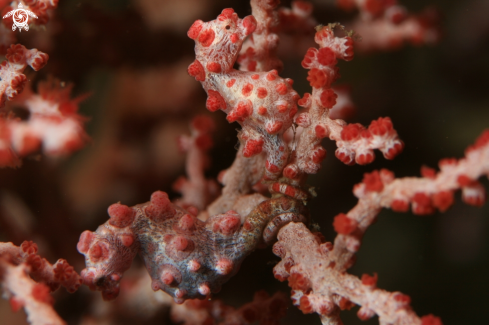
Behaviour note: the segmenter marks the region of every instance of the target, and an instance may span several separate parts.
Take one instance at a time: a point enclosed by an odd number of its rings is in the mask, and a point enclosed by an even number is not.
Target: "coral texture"
[[[70,99],[70,93],[73,85],[66,85],[57,80],[51,78],[38,84],[38,94],[32,93],[29,89],[15,100],[14,104],[27,108],[30,114],[28,120],[21,120],[10,114],[5,117],[0,117],[3,135],[0,139],[0,146],[4,148],[0,152],[0,165],[7,166],[18,166],[20,162],[20,157],[28,155],[42,148],[46,155],[54,157],[65,156],[81,148],[87,141],[88,137],[83,128],[83,117],[77,113],[79,103],[86,96]]]
[[[33,70],[37,71],[46,65],[49,58],[47,54],[35,49],[27,50],[22,44],[12,44],[8,50],[5,56],[7,60],[3,61],[0,66],[0,77],[2,81],[0,88],[0,107],[4,106],[6,100],[11,100],[21,93],[28,78],[22,73],[29,65]]]
[[[0,167],[19,167],[22,158],[41,160],[39,152],[50,158],[43,162],[26,163],[28,176],[36,174],[40,181],[26,182],[27,193],[38,203],[30,209],[11,188],[0,191],[0,225],[8,242],[0,242],[0,285],[14,312],[24,307],[30,324],[66,324],[54,309],[52,293],[61,286],[74,295],[64,301],[85,301],[79,312],[63,310],[62,316],[86,325],[160,321],[160,310],[173,322],[187,324],[278,324],[285,315],[290,300],[304,314],[316,313],[323,324],[342,325],[341,311],[356,307],[360,321],[377,317],[381,325],[441,325],[441,319],[435,315],[418,316],[407,293],[385,291],[376,285],[383,274],[350,275],[366,232],[384,208],[423,216],[446,211],[455,203],[455,192],[461,190],[463,202],[480,208],[486,200],[483,177],[489,177],[489,130],[484,131],[461,159],[450,158],[439,160],[439,171],[423,165],[420,177],[397,178],[387,168],[368,172],[352,190],[359,202],[346,213],[332,212],[332,202],[313,202],[323,188],[315,188],[309,175],[318,174],[325,159],[328,138],[340,163],[360,168],[375,161],[376,149],[389,161],[407,149],[396,130],[401,124],[395,116],[375,118],[368,126],[346,122],[356,110],[348,85],[338,85],[341,64],[348,64],[359,53],[393,50],[408,42],[417,45],[435,43],[440,37],[438,14],[433,10],[413,15],[394,0],[337,0],[338,9],[358,14],[350,23],[317,24],[311,3],[293,0],[290,8],[279,7],[279,0],[251,0],[251,14],[241,19],[233,8],[224,9],[214,20],[189,24],[166,12],[174,6],[169,1],[153,9],[147,0],[135,4],[141,12],[151,12],[146,23],[154,33],[176,20],[171,33],[151,34],[163,38],[164,52],[139,29],[137,38],[125,40],[132,27],[144,24],[133,16],[113,17],[87,5],[82,11],[88,20],[103,27],[109,36],[99,35],[82,23],[61,21],[52,15],[58,0],[29,0],[21,3],[38,16],[28,31],[50,30],[41,37],[18,36],[26,45],[39,44],[42,51],[54,50],[56,61],[38,74],[24,72],[29,65],[35,72],[47,65],[48,54],[17,43],[10,29],[13,20],[5,19],[0,30],[0,51],[7,59],[0,65]],[[71,75],[60,62],[64,60],[76,61],[82,71],[95,57],[114,67],[123,66],[106,98],[95,98],[110,107],[94,135],[95,153],[73,158],[65,169],[90,168],[91,175],[80,172],[70,191],[63,185],[71,172],[53,176],[63,163],[62,158],[85,146],[88,139],[78,105],[87,95],[72,97],[73,84],[43,74]],[[288,283],[292,293],[258,291],[239,308],[217,294],[241,268],[250,268],[244,261],[257,249],[267,249],[280,258],[270,265],[251,268],[270,270],[278,281]],[[216,146],[231,141],[213,114],[197,115],[199,85],[199,81],[206,94],[205,106],[210,113],[222,111],[228,122],[239,126],[233,162],[224,154],[216,159]],[[63,39],[62,28],[79,24],[82,47],[98,49],[93,53],[53,47],[54,40]],[[173,37],[185,25],[190,25],[185,41],[194,43],[195,58],[185,61],[184,46],[175,46]],[[285,77],[284,66],[292,57],[304,70],[304,84]],[[336,236],[326,239],[313,219],[329,213]],[[205,0],[186,12],[183,20],[205,17],[211,1]],[[139,67],[163,56],[171,57],[172,67],[161,66],[141,71]],[[99,75],[90,85],[100,92],[108,81]],[[19,246],[12,244],[25,237],[38,239],[44,258],[38,254],[38,245],[26,240]],[[99,219],[99,207],[118,200],[107,209],[109,219]],[[21,2],[0,2],[4,15]],[[46,210],[50,218],[37,224],[32,216]],[[138,51],[129,51],[115,42],[119,37]],[[52,264],[47,260],[58,254],[67,257]],[[382,96],[368,94],[374,106]],[[329,188],[340,191],[344,178]],[[220,168],[209,172],[212,157]],[[78,289],[83,285],[102,294]],[[54,19],[53,28],[41,27]],[[174,5],[179,10],[186,6],[182,2]],[[145,200],[152,191],[149,202],[131,205]],[[132,262],[138,254],[142,265]],[[425,121],[417,116],[415,122],[420,125]],[[37,86],[36,94],[30,88],[30,83]],[[300,97],[298,89],[309,91]],[[77,75],[75,83],[87,76]],[[158,17],[169,18],[162,24]],[[130,315],[138,320],[122,319]]]
[[[36,244],[32,242],[25,241],[19,248],[11,243],[0,243],[0,281],[6,296],[9,300],[13,310],[16,311],[23,307],[28,315],[28,319],[31,324],[40,325],[47,325],[52,324],[56,325],[65,323],[57,314],[52,307],[53,299],[49,292],[57,290],[60,286],[64,286],[68,292],[74,293],[81,284],[81,280],[77,272],[64,259],[60,259],[53,265],[37,254],[38,248]]]

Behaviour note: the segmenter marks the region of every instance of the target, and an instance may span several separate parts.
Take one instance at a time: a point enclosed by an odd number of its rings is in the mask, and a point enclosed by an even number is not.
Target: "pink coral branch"
[[[317,173],[326,154],[325,150],[321,145],[322,138],[328,137],[337,142],[336,156],[346,164],[368,164],[374,160],[373,149],[380,149],[387,159],[392,159],[402,151],[403,145],[392,125],[390,118],[382,118],[372,122],[368,129],[358,124],[346,124],[342,119],[330,119],[330,111],[336,105],[337,95],[330,85],[340,76],[337,65],[338,58],[347,61],[353,59],[353,41],[350,36],[336,37],[333,29],[338,25],[333,24],[323,27],[318,27],[315,40],[319,45],[319,50],[311,47],[307,52],[302,62],[304,68],[309,69],[308,80],[313,89],[312,94],[306,93],[298,104],[306,109],[295,117],[295,121],[299,127],[292,162],[284,169],[284,175],[300,184],[305,175]]]
[[[224,186],[221,196],[209,205],[206,212],[209,215],[213,215],[223,213],[230,210],[234,210],[243,216],[247,215],[253,208],[266,199],[266,197],[258,193],[251,194],[253,191],[253,185],[259,182],[263,176],[266,157],[263,153],[249,158],[244,157],[242,153],[244,146],[240,146],[233,164],[227,169],[221,172],[219,179]]]
[[[37,245],[31,241],[24,241],[19,248],[11,243],[0,243],[0,256],[1,256],[15,265],[22,264],[22,263],[29,267],[29,274],[36,281],[44,283],[49,287],[51,291],[55,291],[61,286],[65,287],[68,292],[73,293],[79,288],[81,281],[79,276],[72,266],[71,267],[65,259],[60,259],[53,265],[44,258],[37,254]]]
[[[21,93],[27,80],[26,76],[23,73],[27,66],[31,66],[33,70],[37,71],[46,65],[49,58],[47,54],[35,49],[27,50],[22,44],[12,44],[7,51],[6,58],[8,60],[3,61],[0,66],[0,76],[1,80],[0,85],[0,107],[4,106],[6,100],[11,100]]]
[[[79,288],[81,281],[79,276],[72,266],[69,265],[66,260],[60,259],[53,265],[37,254],[37,245],[29,241],[24,241],[20,247],[16,246],[11,243],[0,243],[0,280],[4,293],[10,300],[12,309],[16,311],[24,307],[28,316],[28,321],[34,325],[49,325],[66,324],[57,314],[52,307],[53,299],[49,292],[57,290],[60,286],[64,286],[68,292],[73,293]]]
[[[37,283],[28,276],[29,267],[25,264],[13,265],[0,258],[0,278],[2,285],[4,291],[9,298],[13,309],[17,310],[23,306],[28,316],[27,319],[32,325],[62,325],[66,324],[58,315],[52,306],[51,302],[52,298],[49,294],[49,288],[41,283]]]
[[[440,162],[441,171],[437,174],[432,170],[424,170],[425,178],[410,178],[394,179],[394,174],[386,170],[365,175],[363,182],[355,187],[354,192],[359,199],[358,204],[346,214],[341,214],[335,217],[334,226],[338,234],[333,244],[323,241],[322,235],[313,235],[304,225],[290,223],[279,231],[278,240],[272,251],[283,260],[274,268],[274,276],[283,282],[286,278],[293,290],[292,295],[295,304],[305,313],[315,312],[321,315],[324,324],[341,324],[337,312],[338,308],[345,309],[351,302],[362,306],[357,315],[362,319],[368,319],[378,314],[380,324],[427,324],[435,318],[430,315],[419,319],[409,306],[410,298],[398,292],[390,293],[376,288],[377,277],[364,275],[361,280],[344,272],[354,263],[354,254],[360,247],[361,238],[383,207],[390,207],[398,211],[406,211],[411,203],[413,212],[417,214],[433,213],[437,209],[444,212],[453,202],[453,191],[462,188],[464,201],[480,206],[485,200],[484,188],[476,181],[481,176],[489,176],[489,130],[486,130],[466,152],[466,157],[459,160],[445,159]]]
[[[179,139],[179,145],[181,150],[187,152],[186,163],[186,170],[188,178],[182,176],[174,182],[173,187],[176,191],[182,193],[182,197],[174,203],[186,209],[191,208],[195,215],[206,208],[208,204],[214,200],[219,193],[219,186],[214,180],[205,178],[204,172],[210,163],[210,158],[208,152],[213,145],[211,134],[214,129],[214,123],[210,117],[202,115],[194,118],[191,124],[191,136],[181,136]]]
[[[278,58],[276,53],[278,45],[279,39],[278,35],[272,30],[277,29],[279,21],[276,9],[280,1],[273,1],[251,0],[252,15],[257,20],[257,27],[252,36],[244,42],[237,61],[240,65],[240,71],[269,71],[273,69],[280,71],[283,67],[282,61]]]
[[[278,240],[273,249],[275,254],[282,258],[281,262],[274,267],[274,276],[282,281],[288,278],[289,284],[292,288],[292,298],[294,302],[304,313],[320,313],[323,324],[342,324],[337,313],[339,309],[350,309],[353,303],[362,306],[358,312],[358,316],[364,320],[371,318],[377,313],[380,324],[405,325],[416,325],[427,324],[412,311],[409,305],[410,301],[409,297],[399,292],[392,293],[376,288],[376,281],[366,277],[361,280],[338,269],[331,251],[332,247],[331,243],[321,243],[302,223],[290,223],[282,228],[278,236]]]
[[[360,239],[367,228],[374,220],[382,208],[391,208],[396,211],[402,212],[408,210],[410,203],[414,214],[431,214],[437,209],[443,212],[453,204],[453,192],[458,189],[462,189],[462,196],[465,202],[479,206],[484,203],[486,194],[483,187],[477,182],[478,178],[484,175],[489,176],[489,130],[486,130],[477,140],[474,144],[467,149],[465,158],[459,160],[453,159],[444,159],[440,161],[440,173],[426,172],[427,177],[419,178],[412,177],[395,179],[393,173],[386,170],[365,175],[363,182],[354,187],[354,193],[359,199],[357,205],[346,214],[341,214],[335,218],[335,229],[340,233],[335,240],[335,247],[332,253],[340,268],[344,270],[348,268],[352,254],[360,248]]]
[[[88,96],[84,95],[76,98],[69,98],[73,85],[71,84],[66,85],[58,80],[50,78],[38,84],[38,94],[33,93],[29,90],[14,101],[15,103],[26,107],[30,114],[28,119],[23,121],[10,116],[0,117],[2,131],[0,137],[0,166],[14,166],[19,164],[19,157],[25,156],[37,150],[41,147],[47,155],[56,157],[66,155],[81,148],[87,142],[88,138],[83,128],[84,118],[77,113],[79,103]]]

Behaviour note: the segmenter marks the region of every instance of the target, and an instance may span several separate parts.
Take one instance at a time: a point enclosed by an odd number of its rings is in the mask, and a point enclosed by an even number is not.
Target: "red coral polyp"
[[[25,60],[24,58],[24,54],[25,48],[23,45],[19,44],[12,44],[9,49],[7,49],[6,57],[8,61],[15,64],[19,63],[23,60]]]
[[[331,66],[336,64],[336,56],[334,52],[334,51],[327,47],[320,48],[317,54],[317,59],[319,63],[325,66]]]
[[[33,287],[31,294],[33,298],[39,302],[52,305],[54,302],[54,300],[50,294],[50,290],[49,287],[42,283],[36,283]]]
[[[412,198],[412,210],[414,214],[421,215],[426,215],[434,213],[434,209],[432,203],[431,198],[428,194],[420,192],[414,194]]]
[[[371,173],[365,173],[364,176],[363,180],[363,184],[365,184],[366,191],[371,192],[380,192],[383,190],[384,186],[379,173],[378,171],[374,171]]]
[[[314,68],[310,70],[309,70],[307,79],[312,87],[316,88],[320,88],[326,85],[327,81],[328,81],[327,76],[323,70],[315,68]]]
[[[331,89],[326,89],[321,93],[320,98],[321,104],[326,108],[332,108],[336,103],[337,97],[338,97],[336,93]]]
[[[246,36],[249,35],[254,32],[257,26],[257,22],[255,18],[252,16],[248,16],[244,18],[242,22],[243,26],[245,29],[245,34]]]
[[[357,229],[358,223],[354,220],[350,218],[346,215],[342,213],[339,213],[334,219],[333,225],[336,232],[340,234],[347,235],[351,234],[353,232]]]
[[[375,287],[377,283],[378,279],[378,277],[377,273],[374,273],[373,276],[371,276],[367,274],[363,274],[361,278],[361,281],[363,285],[371,287]]]
[[[29,255],[34,254],[36,254],[38,251],[38,245],[31,241],[25,241],[21,244],[21,248],[23,252]]]
[[[388,117],[384,118],[380,117],[378,120],[374,121],[371,122],[368,129],[373,135],[382,136],[392,131],[393,127],[391,119]]]
[[[345,126],[341,132],[341,139],[345,141],[352,141],[358,139],[362,130],[364,129],[362,125],[358,124],[347,124],[349,125]]]

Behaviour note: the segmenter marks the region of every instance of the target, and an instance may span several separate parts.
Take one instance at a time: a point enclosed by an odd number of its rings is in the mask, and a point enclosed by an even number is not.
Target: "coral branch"
[[[21,93],[28,78],[22,73],[28,65],[34,70],[37,71],[46,65],[49,58],[47,54],[35,49],[27,50],[22,44],[12,44],[7,51],[6,58],[8,60],[3,61],[0,66],[0,107],[4,106],[6,100],[11,100]]]
[[[84,95],[71,99],[70,95],[73,85],[71,84],[66,85],[58,80],[50,78],[38,84],[38,94],[32,93],[30,89],[16,99],[15,103],[25,107],[30,113],[28,120],[19,120],[10,115],[4,117],[0,116],[0,167],[20,165],[19,156],[25,156],[38,150],[41,145],[47,155],[56,157],[66,155],[81,148],[87,142],[88,138],[83,128],[84,118],[77,113],[79,103],[88,96]]]
[[[259,154],[249,158],[242,156],[243,146],[240,146],[233,163],[228,169],[221,172],[218,178],[224,186],[221,196],[208,206],[207,211],[208,215],[213,215],[223,213],[230,210],[235,210],[241,215],[247,215],[252,208],[267,198],[257,193],[251,194],[253,186],[260,181],[263,175],[266,158],[264,154]],[[248,211],[242,211],[238,206],[248,206]],[[242,201],[245,204],[241,204],[238,200]]]
[[[190,207],[198,210],[195,212],[204,210],[207,205],[215,199],[219,192],[219,185],[213,180],[205,178],[204,171],[210,164],[210,158],[207,152],[213,145],[212,139],[210,135],[214,128],[214,122],[209,117],[201,115],[194,118],[191,124],[191,136],[181,136],[179,139],[179,145],[181,150],[187,152],[186,163],[186,171],[189,178],[181,177],[175,181],[172,188],[178,192],[182,193],[182,198],[174,202],[178,205],[186,209]]]
[[[372,318],[376,313],[379,317],[379,323],[397,325],[405,324],[416,325],[424,324],[421,319],[411,310],[409,297],[399,292],[392,293],[376,288],[376,279],[372,280],[366,276],[361,280],[356,277],[343,272],[336,264],[331,252],[332,246],[329,242],[323,243],[302,224],[298,223],[290,223],[282,228],[278,236],[278,241],[273,248],[275,254],[282,258],[281,262],[274,267],[274,276],[283,282],[287,278],[292,290],[292,298],[294,302],[305,314],[315,312],[321,315],[323,324],[343,324],[338,316],[338,309],[351,309],[352,303],[362,306],[357,315],[364,320]]]
[[[81,283],[80,277],[76,272],[73,267],[68,264],[66,260],[60,259],[53,265],[37,254],[37,245],[29,241],[24,241],[20,247],[16,246],[11,243],[0,243],[0,282],[6,297],[10,299],[12,309],[16,311],[23,307],[28,315],[28,321],[34,325],[60,325],[66,323],[57,315],[52,306],[53,300],[49,292],[57,290],[60,286],[64,286],[68,292],[73,293],[78,289]]]
[[[276,53],[279,40],[278,35],[271,30],[277,29],[279,20],[277,11],[275,10],[280,1],[273,1],[251,0],[252,15],[257,20],[257,27],[252,36],[244,42],[237,61],[240,65],[240,71],[267,71],[274,70],[281,71],[283,67],[282,61],[278,58]]]
[[[43,284],[37,283],[28,276],[28,271],[29,267],[25,264],[14,266],[0,259],[0,279],[3,289],[9,298],[14,312],[23,306],[28,316],[27,320],[33,325],[62,325],[66,324],[57,314],[52,305],[52,298],[49,294],[49,288]]]
[[[357,205],[346,214],[341,214],[335,218],[335,228],[339,233],[336,239],[332,257],[338,265],[340,270],[348,269],[353,253],[359,249],[362,235],[374,220],[382,208],[391,208],[395,211],[402,212],[408,210],[410,203],[413,213],[421,215],[433,213],[437,209],[443,212],[450,207],[453,202],[453,192],[458,189],[462,189],[463,200],[467,203],[480,206],[485,200],[485,190],[476,180],[483,175],[489,176],[489,130],[486,130],[466,152],[466,157],[459,160],[453,159],[441,159],[440,164],[440,173],[430,172],[424,172],[429,177],[417,178],[411,177],[398,179],[394,179],[394,174],[388,170],[375,171],[370,174],[365,174],[363,182],[355,186],[354,193],[359,199]]]
[[[346,164],[370,164],[374,159],[373,149],[378,149],[382,151],[387,159],[392,159],[402,151],[403,143],[398,137],[389,118],[382,118],[372,122],[367,130],[359,124],[346,124],[342,119],[332,119],[329,115],[332,108],[336,105],[337,95],[330,85],[340,76],[336,65],[338,59],[349,61],[353,58],[353,41],[349,35],[341,38],[335,36],[333,30],[338,25],[332,24],[328,26],[319,27],[314,40],[319,44],[319,50],[311,47],[306,54],[302,62],[302,67],[309,69],[308,80],[313,88],[312,94],[306,93],[298,104],[306,109],[294,118],[298,126],[296,145],[292,160],[284,171],[284,175],[300,184],[305,174],[312,174],[317,173],[326,154],[325,150],[321,145],[322,139],[326,137],[337,142],[336,156]]]
[[[37,254],[37,245],[31,241],[24,241],[19,248],[11,243],[0,243],[0,256],[1,256],[15,265],[24,264],[29,267],[29,273],[32,278],[38,282],[41,282],[47,285],[51,291],[55,291],[61,286],[65,287],[68,292],[72,293],[77,290],[81,283],[79,276],[72,266],[69,265],[66,260],[60,259],[52,266],[48,261]]]
[[[400,153],[401,153],[404,147],[404,143],[398,138],[398,135],[393,126],[390,118],[386,117],[371,122],[368,128],[365,128],[359,124],[349,124],[339,128],[339,123],[335,125],[328,121],[327,126],[331,125],[330,132],[330,138],[337,141],[338,148],[335,153],[336,157],[346,164],[350,165],[356,163],[362,165],[370,163],[375,159],[373,149],[379,149],[383,154],[386,159],[392,159]]]
[[[359,202],[349,213],[336,215],[333,226],[338,233],[333,245],[324,241],[322,235],[314,235],[302,224],[288,224],[279,231],[278,240],[272,251],[283,260],[274,269],[274,276],[283,282],[287,278],[292,290],[293,303],[305,313],[315,312],[321,315],[324,324],[341,324],[338,314],[338,309],[348,309],[352,302],[362,306],[358,313],[359,318],[368,319],[378,314],[380,324],[426,324],[432,321],[441,324],[440,320],[431,315],[419,319],[409,306],[410,298],[398,292],[390,293],[376,288],[377,276],[364,275],[361,280],[344,272],[354,263],[354,254],[360,247],[360,241],[366,230],[375,219],[382,207],[390,207],[397,211],[406,211],[411,203],[414,214],[431,214],[437,209],[444,212],[453,202],[453,192],[461,187],[464,192],[464,202],[481,206],[485,199],[484,189],[476,180],[483,175],[489,176],[489,130],[486,130],[466,152],[466,157],[460,160],[450,159],[440,160],[440,173],[425,167],[421,170],[425,178],[410,178],[394,179],[393,173],[386,170],[365,174],[363,182],[354,188],[355,195],[359,198]]]

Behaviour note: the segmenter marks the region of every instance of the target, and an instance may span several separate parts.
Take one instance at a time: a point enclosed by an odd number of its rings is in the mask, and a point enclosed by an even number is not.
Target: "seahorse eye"
[[[106,280],[106,278],[107,277],[103,276],[99,278],[95,281],[95,285],[98,287],[103,286]]]
[[[228,30],[232,27],[230,25],[226,25],[225,28],[227,30]]]

